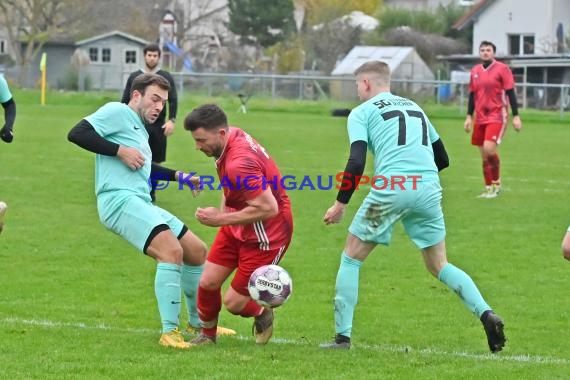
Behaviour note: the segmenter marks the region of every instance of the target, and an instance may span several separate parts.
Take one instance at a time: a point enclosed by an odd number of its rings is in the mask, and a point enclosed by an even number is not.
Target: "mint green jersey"
[[[414,102],[408,99],[397,96],[389,92],[383,92],[364,102],[352,110],[349,116],[347,126],[350,144],[356,141],[365,141],[370,151],[374,156],[374,176],[383,176],[389,180],[394,176],[422,176],[416,181],[435,181],[439,182],[438,171],[434,161],[433,149],[431,144],[440,138],[423,110]]]
[[[145,157],[144,166],[137,170],[133,170],[125,165],[117,156],[96,155],[96,169],[95,186],[97,196],[110,191],[126,191],[150,199],[148,181],[151,171],[151,152],[148,142],[149,136],[139,115],[127,105],[119,102],[110,102],[100,108],[95,112],[85,118],[104,139],[121,145],[138,149]]]
[[[2,74],[1,76],[0,74],[0,103],[2,103],[6,102],[12,98],[12,95],[9,89],[7,82]]]

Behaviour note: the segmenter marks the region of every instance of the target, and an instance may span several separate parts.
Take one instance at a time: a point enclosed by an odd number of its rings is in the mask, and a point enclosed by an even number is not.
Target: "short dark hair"
[[[144,73],[139,75],[134,79],[130,89],[131,94],[136,90],[140,92],[140,93],[144,95],[145,91],[148,86],[155,85],[159,87],[164,90],[169,91],[171,87],[169,82],[163,77],[159,75],[150,73]]]
[[[147,52],[158,52],[158,55],[160,58],[161,54],[161,50],[158,44],[154,43],[150,44],[147,44],[143,49],[143,53],[145,56]]]
[[[193,109],[184,119],[184,129],[190,131],[194,131],[200,128],[203,128],[207,130],[212,130],[222,128],[227,129],[228,125],[227,116],[221,108],[215,104],[204,104]]]
[[[481,48],[483,46],[491,46],[493,50],[494,53],[496,53],[496,46],[492,42],[485,40],[480,43],[479,48]]]

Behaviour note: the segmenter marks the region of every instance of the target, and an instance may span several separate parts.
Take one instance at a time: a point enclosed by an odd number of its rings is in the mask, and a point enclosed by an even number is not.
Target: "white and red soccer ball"
[[[248,290],[252,299],[264,307],[273,308],[280,306],[288,300],[292,292],[292,279],[285,269],[277,265],[265,265],[256,269],[250,277],[248,285]]]

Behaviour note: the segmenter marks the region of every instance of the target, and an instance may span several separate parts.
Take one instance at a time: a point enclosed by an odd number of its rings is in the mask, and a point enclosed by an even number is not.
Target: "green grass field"
[[[295,220],[295,238],[282,264],[294,279],[294,294],[287,304],[277,310],[274,339],[265,347],[256,347],[251,336],[251,321],[222,312],[220,324],[236,329],[239,336],[220,338],[217,345],[182,352],[158,346],[160,325],[153,292],[155,263],[99,224],[94,197],[94,156],[66,141],[67,132],[76,122],[119,94],[100,95],[48,94],[48,106],[38,106],[38,93],[14,91],[18,107],[15,142],[11,145],[0,144],[0,198],[9,204],[6,227],[0,238],[0,374],[4,379],[135,379],[142,378],[251,379],[561,379],[570,376],[568,263],[561,258],[559,243],[570,221],[568,143],[570,136],[569,121],[554,113],[523,112],[523,131],[517,135],[510,127],[501,150],[504,191],[496,200],[475,199],[482,188],[480,157],[461,127],[464,119],[456,107],[425,106],[445,143],[451,159],[451,167],[442,173],[449,260],[472,275],[486,299],[505,321],[508,340],[505,350],[496,356],[489,353],[482,325],[448,289],[425,271],[420,255],[398,225],[390,248],[378,247],[362,267],[359,302],[354,322],[352,351],[324,352],[317,346],[334,335],[332,302],[336,273],[348,225],[366,191],[355,194],[342,225],[324,226],[322,216],[336,196],[336,191],[291,191]],[[237,114],[238,99],[216,99],[227,109],[232,124],[245,128],[265,146],[281,167],[283,174],[303,176],[331,175],[343,169],[348,151],[344,118],[330,118],[330,108],[338,105],[263,100],[259,97],[250,100],[248,114]],[[167,166],[215,176],[213,162],[195,149],[190,135],[182,129],[181,119],[196,103],[213,100],[185,95],[180,103],[178,129],[170,141]],[[158,193],[158,204],[176,214],[209,244],[216,230],[199,225],[192,216],[197,206],[219,205],[219,191],[207,191],[196,199],[172,186]]]

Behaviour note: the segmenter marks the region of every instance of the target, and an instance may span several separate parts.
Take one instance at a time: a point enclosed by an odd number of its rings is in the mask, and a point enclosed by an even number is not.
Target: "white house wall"
[[[509,55],[509,49],[508,34],[534,34],[535,40],[535,54],[551,54],[552,44],[556,42],[556,29],[558,22],[563,22],[565,35],[570,27],[570,0],[544,0],[540,2],[529,0],[495,0],[478,17],[474,22],[473,37],[473,54],[478,55],[479,43],[484,40],[489,40],[497,46],[497,55]]]

